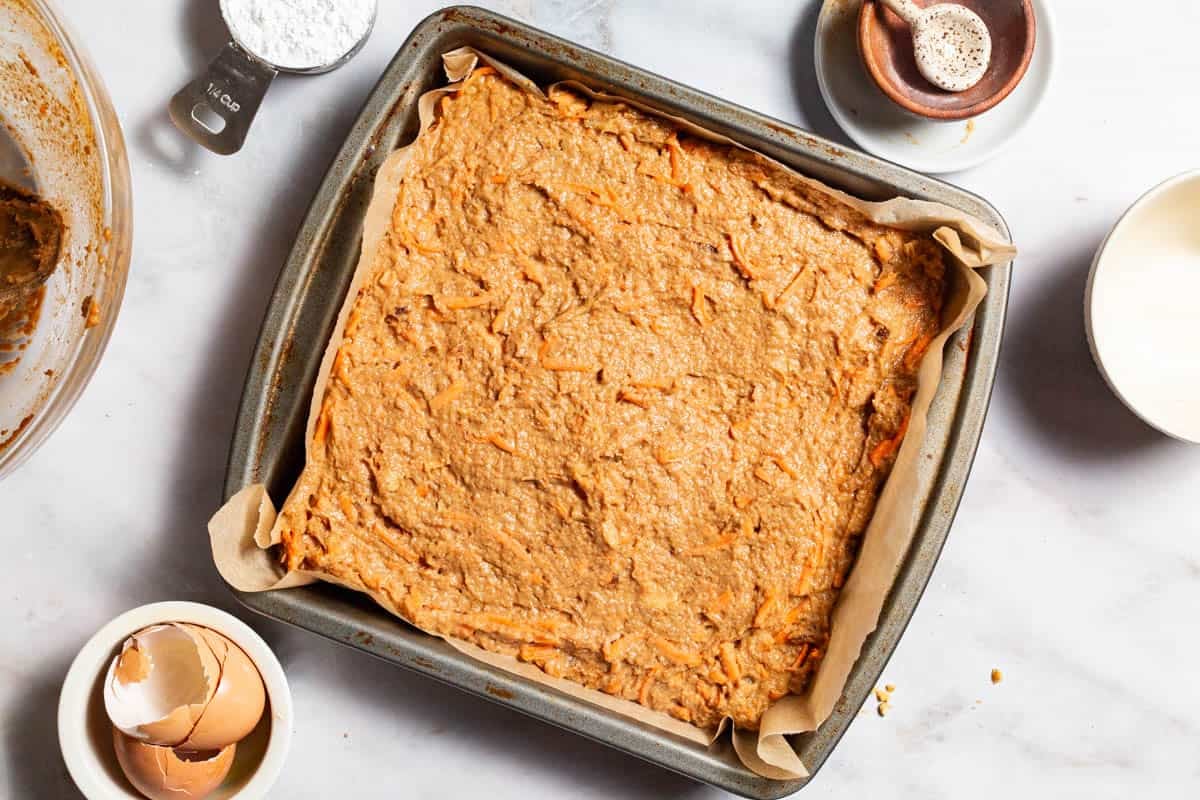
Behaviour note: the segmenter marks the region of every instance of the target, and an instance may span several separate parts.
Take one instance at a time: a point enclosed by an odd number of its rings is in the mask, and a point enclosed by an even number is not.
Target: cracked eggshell
[[[149,744],[130,737],[113,727],[113,744],[120,767],[135,789],[150,800],[199,800],[210,794],[223,782],[233,763],[236,745],[231,744],[221,750],[202,753],[186,753],[172,748]]]
[[[144,628],[128,638],[110,664],[104,686],[104,701],[107,714],[115,727],[133,739],[163,746],[177,746],[189,737],[216,692],[221,673],[221,664],[203,637],[184,626],[168,623]]]
[[[258,723],[265,709],[266,695],[263,680],[256,666],[241,648],[228,638],[210,629],[190,625],[184,626],[202,638],[214,653],[221,667],[216,689],[183,746],[193,750],[215,750],[242,739],[250,733]]]
[[[243,621],[219,609],[197,603],[174,601],[148,604],[126,611],[104,625],[83,645],[67,673],[58,702],[57,715],[58,741],[67,770],[84,797],[111,800],[138,796],[117,763],[112,733],[105,710],[106,679],[113,657],[122,650],[122,643],[134,633],[155,625],[173,622],[191,624],[222,633],[249,656],[265,684],[269,708],[249,736],[238,743],[232,769],[208,800],[219,797],[261,800],[269,796],[286,763],[294,728],[294,709],[286,675],[268,644]],[[136,668],[131,656],[127,668],[134,675],[149,669],[149,662]]]

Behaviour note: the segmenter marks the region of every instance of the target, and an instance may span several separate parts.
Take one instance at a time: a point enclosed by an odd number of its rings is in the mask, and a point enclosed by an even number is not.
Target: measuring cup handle
[[[217,154],[230,155],[241,149],[253,119],[277,71],[244,51],[231,41],[210,64],[205,74],[188,84],[173,97],[169,105],[169,113],[176,126],[198,143]]]

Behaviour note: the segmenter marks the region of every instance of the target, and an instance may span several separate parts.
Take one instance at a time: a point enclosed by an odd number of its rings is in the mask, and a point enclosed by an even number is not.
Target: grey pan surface
[[[416,99],[424,92],[444,83],[439,54],[468,44],[508,62],[541,83],[573,78],[597,89],[633,98],[732,138],[810,176],[869,200],[901,195],[939,201],[979,217],[1007,235],[1006,223],[992,206],[970,193],[861,153],[484,10],[456,6],[435,13],[418,25],[381,77],[321,185],[280,277],[262,327],[241,403],[224,488],[226,498],[250,483],[263,482],[276,500],[284,498],[303,465],[303,432],[318,366],[358,258],[362,221],[377,169],[393,148],[411,141],[417,130]],[[803,788],[811,779],[776,781],[757,776],[740,764],[726,737],[705,748],[471,659],[383,611],[364,596],[325,584],[296,589],[238,596],[252,610],[311,631],[704,782],[750,798],[779,798]],[[834,713],[817,731],[793,738],[802,758],[815,775],[853,719],[891,655],[924,590],[948,534],[973,461],[995,375],[1008,294],[1011,263],[982,270],[990,292],[970,324],[947,344],[944,376],[933,407],[921,462],[921,505],[915,538],[886,601],[877,630],[869,637]]]

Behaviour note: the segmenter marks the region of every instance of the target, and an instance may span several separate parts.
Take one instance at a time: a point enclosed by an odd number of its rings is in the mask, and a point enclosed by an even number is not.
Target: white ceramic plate
[[[228,637],[248,655],[264,679],[269,706],[258,726],[238,746],[230,774],[208,800],[263,800],[283,768],[292,735],[292,698],[281,664],[262,638],[243,622],[216,608],[192,602],[160,602],[131,609],[105,625],[85,644],[70,667],[61,690],[58,712],[59,743],[69,774],[87,800],[144,800],[123,777],[114,753],[111,732],[102,697],[103,678],[111,660],[124,640],[130,635],[150,625],[166,622],[186,622],[208,627]]]
[[[1148,424],[1175,438],[1200,445],[1200,308],[1200,169],[1171,178],[1145,194],[1125,213],[1100,246],[1090,271],[1085,300],[1085,318],[1089,343],[1101,373],[1119,398]]]
[[[1035,53],[1024,78],[1007,98],[985,113],[967,121],[937,122],[919,117],[898,107],[875,85],[862,64],[857,45],[857,19],[861,2],[848,0],[825,0],[818,22],[814,48],[815,69],[821,94],[833,117],[851,139],[872,154],[922,172],[945,173],[968,169],[996,156],[1029,121],[1047,93],[1055,57],[1055,38],[1053,16],[1046,0],[1033,0],[1037,25]]]

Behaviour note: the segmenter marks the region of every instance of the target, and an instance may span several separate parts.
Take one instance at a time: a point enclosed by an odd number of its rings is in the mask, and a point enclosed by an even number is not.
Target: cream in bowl
[[[281,666],[263,640],[241,621],[215,608],[193,603],[171,602],[144,606],[125,613],[105,626],[81,650],[65,679],[59,706],[59,741],[71,776],[85,796],[94,800],[124,798],[187,800],[248,800],[265,797],[281,770],[291,736],[291,697]]]
[[[1200,316],[1196,299],[1200,292],[1200,169],[1174,177],[1149,191],[1126,212],[1101,245],[1092,265],[1085,300],[1086,327],[1091,351],[1105,379],[1120,399],[1148,424],[1177,439],[1200,444],[1200,353],[1196,331]]]

